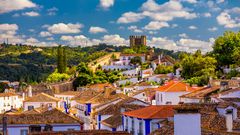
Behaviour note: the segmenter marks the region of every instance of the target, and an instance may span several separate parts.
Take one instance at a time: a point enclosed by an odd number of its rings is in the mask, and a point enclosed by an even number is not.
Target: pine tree
[[[66,72],[67,64],[66,50],[65,46],[63,49],[63,72],[65,73]]]
[[[58,73],[65,73],[66,71],[67,63],[66,59],[66,55],[65,48],[64,48],[60,45],[58,46],[57,61],[57,65]]]

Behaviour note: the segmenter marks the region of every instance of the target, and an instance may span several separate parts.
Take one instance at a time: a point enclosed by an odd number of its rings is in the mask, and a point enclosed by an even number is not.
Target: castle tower
[[[140,45],[146,46],[146,36],[144,35],[139,36],[135,36],[131,35],[130,37],[129,35],[130,46],[131,48],[136,47],[142,46]]]

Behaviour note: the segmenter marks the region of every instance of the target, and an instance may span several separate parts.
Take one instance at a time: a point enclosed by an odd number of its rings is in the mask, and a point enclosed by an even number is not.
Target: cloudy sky
[[[74,46],[78,45],[85,46],[89,46],[93,44],[104,43],[118,45],[128,45],[128,35],[147,35],[148,45],[171,50],[182,50],[192,52],[200,48],[204,52],[211,50],[211,46],[217,36],[221,35],[225,30],[239,31],[240,25],[240,0],[234,0],[169,0],[171,1],[163,0],[0,0],[0,43],[7,39],[12,43],[19,43],[43,46],[53,46],[58,44],[62,44]]]

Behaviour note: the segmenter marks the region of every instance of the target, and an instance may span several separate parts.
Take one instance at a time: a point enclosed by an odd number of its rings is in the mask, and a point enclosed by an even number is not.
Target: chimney
[[[32,97],[32,87],[31,84],[28,88],[28,97]]]
[[[104,98],[109,98],[111,94],[111,89],[107,87],[104,87]]]
[[[174,118],[174,135],[201,135],[201,116],[198,108],[191,105],[181,105],[177,107],[175,107]],[[187,129],[186,131],[186,127],[190,127]]]
[[[233,124],[233,110],[227,110],[225,116],[226,124],[227,132],[232,132]]]
[[[161,62],[161,57],[162,56],[158,55],[158,64],[162,63]]]

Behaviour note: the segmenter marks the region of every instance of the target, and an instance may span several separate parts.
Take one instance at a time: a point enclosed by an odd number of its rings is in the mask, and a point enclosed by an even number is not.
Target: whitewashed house
[[[55,108],[64,108],[64,102],[60,99],[54,97],[44,93],[40,93],[40,94],[35,95],[24,100],[23,103],[23,107],[24,111],[29,110],[33,110],[31,109],[38,108],[43,106],[47,106]]]
[[[59,94],[54,94],[54,98],[55,97],[62,100],[63,101],[65,101],[68,106],[71,107],[72,106],[71,103],[71,99],[80,94],[82,92],[76,91],[65,91],[67,92],[57,93]]]
[[[158,105],[166,105],[168,104],[175,105],[179,104],[180,100],[180,96],[187,94],[194,91],[198,90],[200,88],[194,87],[192,87],[183,82],[179,81],[171,81],[158,88],[156,92],[156,97],[155,97],[157,106]]]
[[[129,65],[132,58],[137,57],[137,56],[141,58],[141,62],[144,63],[145,63],[146,59],[145,58],[145,54],[121,54],[120,56],[120,60],[123,64],[124,65]]]
[[[100,129],[114,131],[123,131],[122,121],[122,117],[121,113],[123,113],[123,112],[137,109],[142,108],[146,106],[149,106],[149,104],[140,100],[133,98],[127,98],[122,100],[118,102],[113,102],[106,107],[100,110],[96,111],[97,115],[97,129]]]
[[[6,114],[7,118],[7,131],[6,131],[8,135],[26,135],[30,133],[36,132],[55,131],[60,131],[79,130],[83,130],[83,122],[73,117],[68,115],[57,109],[50,109],[49,107],[49,109],[43,112],[37,112],[32,110],[28,112],[24,112],[20,114],[16,113],[17,114]],[[0,121],[0,128],[2,131],[2,121]],[[2,119],[1,115],[0,119]]]
[[[18,109],[22,107],[23,103],[23,98],[18,95],[14,93],[0,93],[0,113],[4,113],[4,112],[9,110],[13,108],[16,109]]]
[[[135,110],[127,112],[122,113],[123,115],[123,123],[124,131],[126,131],[134,135],[139,135],[139,134],[143,135],[147,135],[159,128],[160,128],[163,126],[159,123],[162,121],[167,120],[165,119],[172,121],[174,114],[174,110],[172,105],[162,105],[160,106],[150,106]]]

